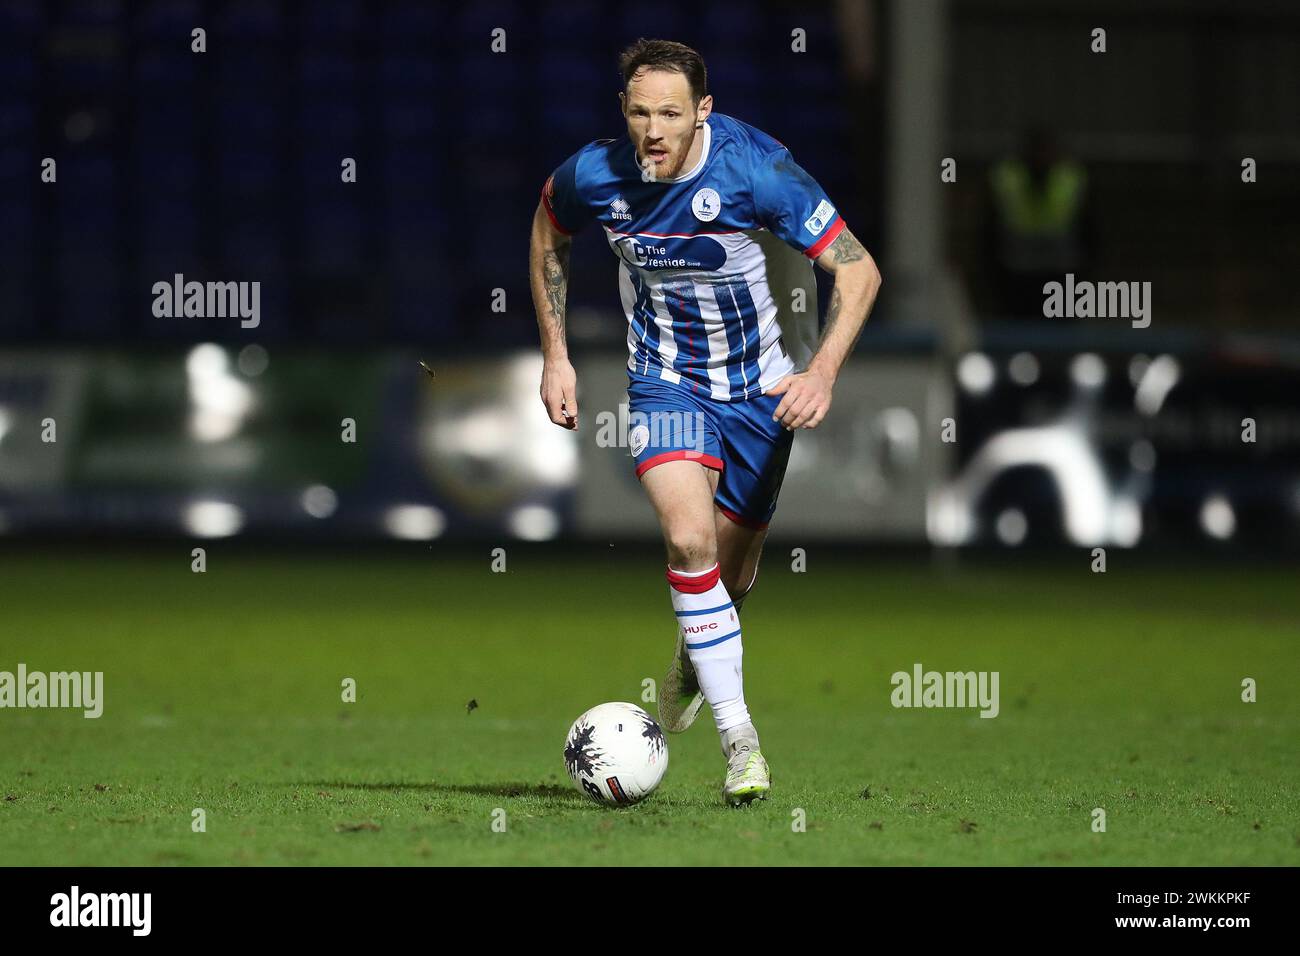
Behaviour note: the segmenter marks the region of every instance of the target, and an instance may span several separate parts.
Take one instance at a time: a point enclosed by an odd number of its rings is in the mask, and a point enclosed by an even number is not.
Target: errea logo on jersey
[[[820,234],[835,213],[835,208],[827,200],[822,200],[814,211],[811,217],[805,221],[804,226],[814,236]]]
[[[695,193],[692,200],[692,210],[698,220],[707,222],[716,219],[720,212],[720,196],[713,188],[702,188]]]
[[[609,203],[611,218],[615,220],[631,220],[630,206],[620,195]]]

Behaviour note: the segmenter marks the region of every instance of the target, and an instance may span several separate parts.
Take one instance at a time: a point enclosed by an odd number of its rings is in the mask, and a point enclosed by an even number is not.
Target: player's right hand
[[[576,396],[576,373],[571,363],[566,360],[559,361],[545,361],[543,369],[540,392],[543,403],[552,422],[563,427],[573,430],[578,426],[578,408]]]

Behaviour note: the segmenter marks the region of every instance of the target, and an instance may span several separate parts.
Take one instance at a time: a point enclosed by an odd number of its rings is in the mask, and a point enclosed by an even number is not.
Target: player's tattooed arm
[[[832,243],[817,259],[819,266],[836,276],[821,337],[821,344],[809,367],[827,376],[833,383],[842,365],[854,348],[874,303],[882,281],[874,260],[848,228],[844,228]]]
[[[541,398],[553,423],[571,429],[577,428],[576,374],[567,356],[565,320],[571,238],[554,227],[540,203],[535,214],[530,243],[530,285],[536,313],[544,362],[541,386]]]
[[[765,393],[782,397],[771,417],[793,432],[797,428],[817,428],[831,409],[832,391],[842,366],[857,342],[880,287],[880,273],[867,251],[848,229],[843,229],[815,261],[836,278],[822,331],[822,342],[805,371],[786,376]]]
[[[568,279],[569,252],[570,244],[566,241],[560,248],[546,250],[543,255],[543,285],[549,308],[561,334],[564,332],[564,321]]]
[[[832,290],[823,327],[828,332],[834,329],[838,322],[841,309],[842,299],[841,292],[837,284]]]
[[[845,228],[826,251],[837,266],[862,260],[868,256],[865,249],[849,229]]]
[[[568,357],[565,336],[565,312],[569,271],[570,237],[556,229],[549,219],[543,206],[539,204],[535,215],[530,242],[530,285],[538,322],[543,354],[547,359]]]
[[[818,264],[835,276],[819,348],[805,371],[786,376],[766,393],[782,396],[772,417],[789,430],[817,427],[829,412],[833,386],[841,368],[857,341],[881,284],[881,277],[871,257],[846,227],[817,259]]]

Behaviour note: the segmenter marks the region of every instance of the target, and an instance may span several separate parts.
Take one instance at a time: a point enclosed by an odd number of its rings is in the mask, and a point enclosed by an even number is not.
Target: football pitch
[[[510,547],[506,573],[492,573],[490,548],[444,557],[445,546],[350,552],[208,547],[206,573],[191,572],[189,545],[104,548],[83,542],[0,554],[0,671],[103,671],[103,716],[91,720],[72,710],[0,709],[0,863],[12,865],[839,864],[872,865],[1300,865],[1300,593],[1293,568],[1218,564],[1162,565],[1112,551],[1106,574],[1091,573],[1088,555],[967,556],[946,570],[923,558],[811,551],[803,574],[773,545],[744,613],[746,695],[774,775],[772,799],[734,810],[720,800],[723,763],[707,708],[687,734],[669,737],[670,765],[660,790],[635,808],[603,809],[572,787],[562,761],[563,738],[576,715],[603,700],[645,702],[643,681],[660,679],[673,646],[673,623],[660,553],[647,549]],[[999,673],[999,714],[986,720],[974,709],[892,707],[892,673],[927,670]],[[1257,682],[1257,702],[1242,702],[1243,679]],[[356,702],[343,701],[346,678],[356,681]]]

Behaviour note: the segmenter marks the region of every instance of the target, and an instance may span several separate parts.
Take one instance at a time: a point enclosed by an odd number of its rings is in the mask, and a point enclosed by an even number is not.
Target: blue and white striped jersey
[[[599,220],[620,263],[620,289],[628,324],[629,369],[681,385],[726,402],[757,397],[790,372],[805,368],[815,347],[818,327],[816,287],[812,263],[845,226],[821,187],[795,163],[788,150],[772,137],[734,118],[715,113],[703,124],[703,151],[696,166],[675,179],[643,181],[633,145],[628,138],[592,142],[559,166],[543,188],[542,202],[555,228],[571,235],[592,219]]]

